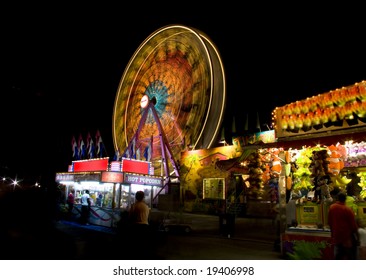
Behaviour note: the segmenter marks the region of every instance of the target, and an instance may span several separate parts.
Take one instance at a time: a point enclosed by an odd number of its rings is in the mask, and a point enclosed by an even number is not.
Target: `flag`
[[[140,149],[139,147],[136,151],[136,156],[134,157],[138,160],[142,159],[141,158],[140,153]]]
[[[90,147],[90,143],[91,137],[90,132],[87,133],[86,142],[86,147],[87,151],[88,151]]]
[[[85,159],[86,150],[85,148],[85,144],[83,140],[81,133],[79,136],[78,143],[79,155],[79,159]]]
[[[103,141],[101,135],[99,138],[99,157],[104,157],[105,155],[105,149]]]
[[[152,144],[153,138],[151,135],[151,139],[147,146],[145,148],[144,152],[144,156],[146,160],[147,161],[151,161],[152,151]]]
[[[131,157],[136,159],[136,150],[135,152],[136,146],[135,148],[136,144],[135,137],[133,137],[131,148],[131,153],[130,155]]]
[[[149,143],[148,146],[147,144],[144,150],[144,156],[147,162],[148,160],[149,162],[149,145],[150,147]]]
[[[105,149],[102,138],[100,134],[99,130],[97,130],[95,138],[96,138],[96,148],[97,148],[96,152],[96,156],[99,157],[103,157],[105,153]]]
[[[89,160],[90,159],[94,158],[95,149],[94,144],[94,142],[89,132],[88,131],[87,138],[87,143],[86,148],[88,156]]]
[[[90,145],[88,151],[88,155],[90,159],[93,159],[95,156],[95,146],[93,140],[94,139],[90,139]]]
[[[119,161],[120,160],[120,156],[118,148],[115,152],[115,154],[113,160],[115,161]]]
[[[74,135],[72,138],[71,146],[72,144],[72,153],[73,151],[72,157],[74,160],[78,160],[79,158],[79,153],[75,137]]]
[[[100,138],[101,138],[99,130],[96,131],[95,139],[96,141],[95,140],[96,148],[96,156],[99,157],[100,149]]]
[[[130,158],[130,152],[128,148],[127,148],[124,154],[123,153],[123,157],[128,158]]]

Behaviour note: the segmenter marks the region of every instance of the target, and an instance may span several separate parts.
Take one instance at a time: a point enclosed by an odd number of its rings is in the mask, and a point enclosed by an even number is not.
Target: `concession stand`
[[[72,212],[73,216],[72,219],[77,219],[80,217],[81,209],[80,199],[85,190],[89,190],[92,204],[89,222],[92,224],[110,227],[116,227],[122,211],[127,210],[134,201],[136,192],[142,190],[145,194],[145,201],[151,209],[157,202],[159,196],[163,196],[165,193],[163,186],[163,177],[150,174],[153,174],[150,162],[124,158],[119,161],[115,161],[109,162],[109,158],[97,158],[95,159],[73,161],[69,168],[69,172],[56,173],[56,181],[62,186],[65,193],[65,198],[71,192],[75,198],[75,205]]]
[[[281,247],[283,254],[302,255],[306,250],[319,251],[312,257],[324,259],[333,259],[333,244],[327,219],[329,207],[335,201],[337,192],[342,191],[347,192],[348,196],[346,203],[353,209],[357,218],[366,220],[366,82],[362,81],[353,85],[334,90],[303,100],[297,101],[275,109],[273,113],[277,141],[276,146],[282,148],[281,163],[282,168],[279,178],[279,205],[281,236]],[[316,185],[317,179],[327,174],[330,180],[324,185]]]

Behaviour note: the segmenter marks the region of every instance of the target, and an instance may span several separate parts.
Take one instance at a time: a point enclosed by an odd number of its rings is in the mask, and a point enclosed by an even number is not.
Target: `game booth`
[[[327,219],[329,206],[334,203],[337,192],[343,191],[348,194],[346,203],[353,209],[357,218],[366,219],[366,81],[358,83],[286,105],[275,109],[273,113],[277,139],[276,147],[280,149],[281,171],[279,178],[279,205],[281,236],[281,248],[284,255],[290,254],[293,258],[333,259],[333,244]],[[323,175],[328,175],[326,183],[317,183]],[[309,252],[313,252],[313,256],[308,256]]]

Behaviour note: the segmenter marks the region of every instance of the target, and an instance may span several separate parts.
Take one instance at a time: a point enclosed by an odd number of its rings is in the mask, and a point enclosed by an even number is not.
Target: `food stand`
[[[145,194],[145,201],[151,209],[158,200],[158,196],[166,194],[163,185],[163,177],[152,175],[150,162],[124,158],[119,161],[113,161],[109,164],[109,158],[98,158],[86,160],[73,161],[71,166],[69,166],[69,172],[56,173],[56,182],[64,186],[65,198],[69,192],[74,193],[75,201],[75,205],[73,209],[73,215],[72,219],[77,219],[80,217],[81,209],[80,199],[85,190],[89,190],[92,203],[91,208],[91,213],[89,222],[92,224],[110,227],[116,227],[121,215],[121,211],[127,210],[130,205],[134,202],[136,191],[142,190]]]

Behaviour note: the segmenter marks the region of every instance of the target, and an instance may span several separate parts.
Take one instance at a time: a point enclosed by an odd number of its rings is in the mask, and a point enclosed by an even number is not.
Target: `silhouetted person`
[[[99,193],[99,194],[96,200],[96,205],[100,207],[102,207],[103,196],[102,193]]]
[[[69,218],[73,217],[72,216],[72,212],[74,207],[75,200],[74,196],[72,192],[70,192],[67,199],[68,210]]]
[[[149,218],[150,210],[144,199],[145,196],[143,191],[137,191],[135,195],[136,202],[132,204],[129,210],[130,232],[132,240],[132,253],[131,257],[138,259],[144,259],[148,258],[151,252],[149,252],[150,248],[150,237]]]

